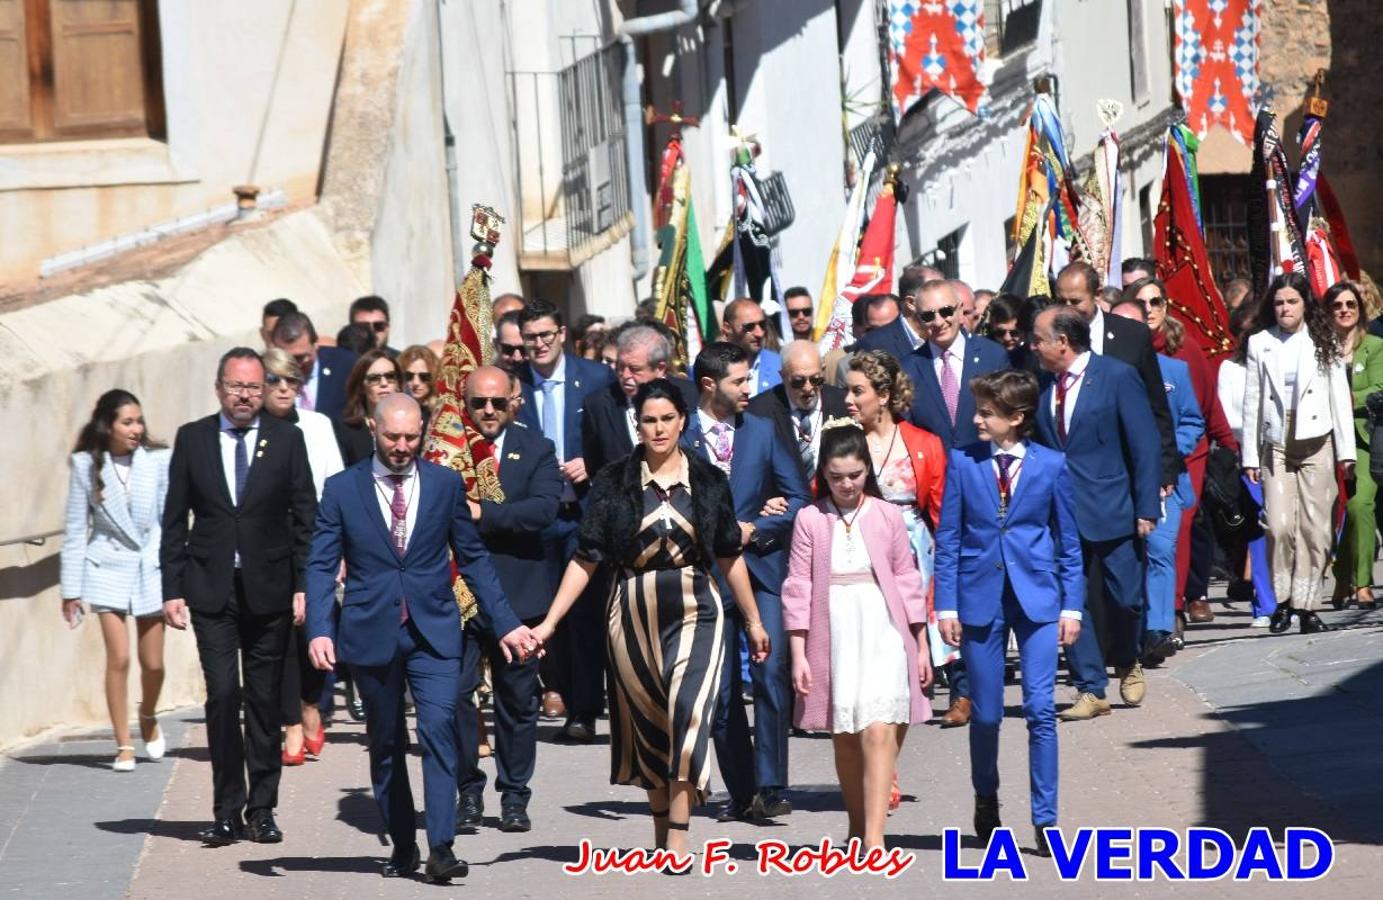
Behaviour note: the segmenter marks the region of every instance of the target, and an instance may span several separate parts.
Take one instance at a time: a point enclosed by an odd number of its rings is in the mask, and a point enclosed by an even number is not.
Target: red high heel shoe
[[[326,729],[323,725],[317,737],[304,736],[304,749],[306,753],[314,758],[320,758],[323,749],[326,742]]]
[[[304,747],[295,755],[283,750],[281,756],[282,766],[300,766],[304,764],[306,759],[306,751]]]
[[[888,808],[890,812],[896,810],[900,807],[902,795],[896,772],[895,772],[890,790],[889,803]]]

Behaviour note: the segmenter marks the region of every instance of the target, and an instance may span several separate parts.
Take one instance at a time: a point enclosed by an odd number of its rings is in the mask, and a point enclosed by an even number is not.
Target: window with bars
[[[1218,283],[1223,284],[1235,278],[1252,278],[1248,238],[1247,212],[1249,193],[1252,187],[1252,176],[1245,174],[1226,174],[1222,175],[1201,175],[1200,180],[1200,200],[1206,245],[1212,272]]]
[[[599,235],[615,225],[630,209],[626,168],[624,124],[620,104],[623,57],[619,45],[611,45],[576,61],[559,73],[560,112],[561,116],[563,193],[569,251],[579,251]]]
[[[946,279],[956,279],[960,278],[959,263],[959,252],[966,228],[962,227],[940,239],[935,248],[923,254],[913,261],[909,266],[929,266],[940,270]]]
[[[0,143],[19,143],[127,136],[163,137],[164,127],[157,0],[0,0]]]
[[[1016,50],[1036,41],[1041,17],[1042,0],[984,0],[986,52],[989,57],[1000,58]]]

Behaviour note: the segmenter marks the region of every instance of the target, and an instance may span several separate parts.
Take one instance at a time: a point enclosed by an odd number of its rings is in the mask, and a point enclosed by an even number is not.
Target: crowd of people
[[[147,758],[166,752],[157,718],[165,627],[193,628],[206,684],[206,721],[214,784],[213,821],[200,835],[210,845],[283,840],[274,816],[282,770],[324,753],[335,700],[367,729],[373,793],[393,848],[382,874],[404,876],[422,867],[406,763],[410,704],[421,754],[429,880],[465,876],[452,837],[481,826],[487,777],[478,760],[494,755],[502,831],[527,832],[540,717],[560,720],[563,740],[592,742],[608,713],[612,782],[644,788],[658,847],[687,851],[691,811],[710,794],[713,756],[727,797],[717,820],[770,820],[791,814],[790,736],[797,730],[830,733],[851,839],[882,848],[888,811],[900,802],[898,756],[910,726],[930,721],[935,690],[946,688],[941,727],[969,727],[976,834],[983,840],[999,826],[998,738],[1013,635],[1029,736],[1030,816],[1039,853],[1058,817],[1057,724],[1111,715],[1110,672],[1126,709],[1145,701],[1145,672],[1182,648],[1186,628],[1215,618],[1207,597],[1212,567],[1224,562],[1231,601],[1251,603],[1254,627],[1319,633],[1324,577],[1333,564],[1333,605],[1372,608],[1377,470],[1369,465],[1375,409],[1383,414],[1383,348],[1373,291],[1343,282],[1318,299],[1300,274],[1278,275],[1256,300],[1247,282],[1226,286],[1235,355],[1212,361],[1179,319],[1151,260],[1129,259],[1116,286],[1079,261],[1059,272],[1050,298],[979,291],[924,265],[903,270],[896,293],[861,296],[852,307],[853,344],[824,354],[811,339],[816,306],[805,288],[784,292],[791,334],[780,335],[755,299],[733,299],[720,313],[720,331],[695,354],[646,308],[616,328],[589,314],[569,326],[556,305],[507,293],[493,301],[493,361],[465,379],[461,428],[493,458],[500,501],[468,495],[459,474],[421,458],[439,398],[440,343],[391,348],[388,302],[363,296],[331,345],[287,298],[263,307],[260,350],[237,346],[220,357],[214,385],[219,411],[179,428],[171,450],[153,439],[136,396],[117,388],[102,395],[75,443],[62,560],[63,615],[75,628],[87,609],[99,613],[118,772],[136,767],[129,711],[130,617],[142,675],[138,722]],[[1063,649],[1074,701],[1057,712],[1058,660]],[[479,710],[493,704],[493,744]]]

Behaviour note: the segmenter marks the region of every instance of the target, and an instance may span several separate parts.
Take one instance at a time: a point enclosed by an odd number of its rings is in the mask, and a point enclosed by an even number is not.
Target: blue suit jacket
[[[1158,353],[1157,360],[1163,378],[1177,451],[1184,457],[1189,456],[1205,433],[1206,423],[1190,379],[1189,367],[1185,362]],[[1189,472],[1184,471],[1178,476],[1176,496],[1182,508],[1187,509],[1195,502]]]
[[[751,397],[761,394],[782,383],[781,371],[782,363],[780,354],[767,348],[760,351],[758,361],[759,368],[757,382],[749,387]]]
[[[1036,420],[1038,441],[1063,451],[1075,491],[1076,517],[1082,538],[1092,541],[1116,540],[1136,533],[1136,519],[1158,520],[1161,515],[1161,438],[1153,419],[1147,391],[1136,369],[1118,360],[1092,353],[1078,392],[1065,448],[1058,444],[1052,412],[1053,386],[1048,386],[1041,395]]]
[[[502,636],[520,625],[505,599],[468,508],[461,477],[452,470],[419,459],[419,507],[406,554],[401,560],[394,550],[379,504],[371,469],[372,457],[328,478],[319,506],[316,529],[307,566],[307,622],[309,639],[324,636],[333,638],[340,661],[363,666],[383,666],[395,658],[400,626],[400,598],[407,598],[411,619],[433,650],[443,658],[461,658],[463,633],[451,580],[452,554],[493,635]],[[348,569],[343,602],[338,612],[334,593],[335,579],[343,555]]]
[[[582,434],[585,399],[608,388],[614,381],[614,375],[607,366],[567,353],[565,357],[565,379],[560,388],[564,394],[564,420],[563,447],[559,455],[564,461],[584,457]],[[524,365],[518,371],[525,402],[518,419],[540,435],[542,431],[536,402],[534,398],[534,376],[530,366]],[[589,480],[578,486],[578,491],[583,491],[589,484]]]
[[[887,325],[872,330],[859,339],[855,347],[855,352],[875,350],[884,350],[892,354],[900,363],[913,352],[912,342],[904,325],[902,315]]]
[[[1006,576],[1027,618],[1038,623],[1055,621],[1063,610],[1083,610],[1085,594],[1081,545],[1075,517],[1073,488],[1061,453],[1029,443],[1005,518],[999,519],[999,494],[991,456],[991,444],[986,441],[950,451],[940,522],[936,534],[935,585],[934,599],[936,611],[957,611],[963,625],[980,626],[991,624],[1000,613]]]
[[[546,562],[543,542],[537,538],[556,518],[562,490],[562,477],[558,467],[552,442],[518,422],[512,422],[505,430],[498,477],[505,497],[501,504],[482,500],[478,528],[510,606],[521,620],[545,616],[555,592]],[[477,617],[477,624],[488,629],[482,610]]]
[[[974,398],[968,386],[970,379],[978,375],[1010,367],[1009,356],[1002,346],[984,337],[969,335],[966,339],[955,425],[951,424],[935,369],[935,360],[930,343],[925,342],[899,360],[915,386],[914,401],[907,417],[911,423],[938,436],[946,448],[968,445],[980,440],[973,419],[975,409]]]
[[[732,463],[729,480],[737,521],[753,523],[756,527],[755,542],[745,549],[744,559],[758,587],[777,593],[786,577],[787,552],[796,513],[812,499],[794,454],[779,437],[775,424],[770,420],[746,413],[738,417],[735,426]],[[709,459],[708,451],[700,429],[699,416],[693,410],[682,438],[683,448]],[[780,515],[759,517],[764,501],[779,495],[787,500],[788,509]]]
[[[346,384],[350,373],[358,358],[356,354],[343,348],[324,346],[317,349],[318,382],[314,410],[330,417],[335,422],[339,422],[346,400]]]

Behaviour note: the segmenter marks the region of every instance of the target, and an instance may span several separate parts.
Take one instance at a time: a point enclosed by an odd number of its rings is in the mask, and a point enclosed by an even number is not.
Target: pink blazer
[[[835,523],[839,518],[830,508],[828,499],[824,498],[799,510],[794,525],[788,575],[781,594],[785,626],[787,631],[806,631],[806,655],[813,679],[808,697],[798,697],[793,721],[798,729],[831,730],[830,628],[829,605],[831,546]],[[901,513],[891,504],[871,497],[870,508],[858,525],[892,620],[903,639],[908,663],[912,723],[922,723],[931,717],[931,708],[918,683],[918,644],[909,626],[927,624],[927,610],[922,581]]]

